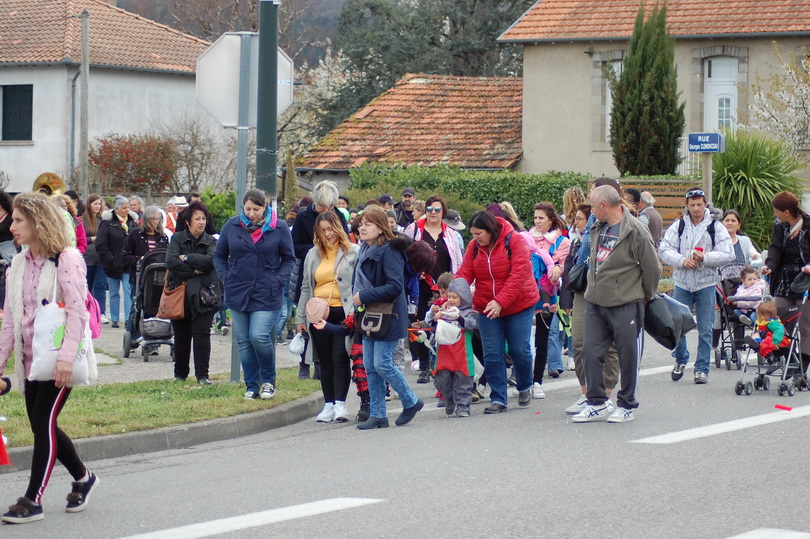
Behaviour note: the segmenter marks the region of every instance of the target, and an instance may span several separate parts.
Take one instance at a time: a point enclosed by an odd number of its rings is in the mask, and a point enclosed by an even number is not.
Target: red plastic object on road
[[[792,411],[793,409],[793,408],[788,406],[777,404],[776,403],[775,408],[782,410],[788,411]]]
[[[0,428],[0,466],[4,465],[11,466],[12,464],[8,456],[5,446],[4,440],[2,435],[2,431]]]

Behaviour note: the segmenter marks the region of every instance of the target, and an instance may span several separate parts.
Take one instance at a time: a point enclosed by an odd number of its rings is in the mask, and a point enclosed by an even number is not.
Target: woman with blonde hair
[[[569,232],[569,238],[572,233],[578,234],[576,223],[575,224],[577,210],[582,205],[587,203],[583,192],[578,186],[570,186],[563,194],[563,211],[561,216],[565,223]]]
[[[74,480],[66,508],[66,512],[79,512],[85,509],[90,496],[99,483],[97,477],[86,468],[70,439],[57,425],[57,419],[70,394],[74,361],[77,356],[89,315],[85,307],[86,294],[85,265],[81,255],[71,244],[60,209],[45,195],[38,193],[22,193],[14,199],[11,232],[23,251],[14,258],[8,273],[5,307],[5,323],[0,334],[0,375],[4,370],[12,351],[16,359],[16,385],[24,393],[26,408],[34,437],[31,471],[27,491],[0,518],[3,522],[20,524],[44,519],[41,499],[57,459],[65,466]],[[34,359],[33,345],[35,313],[44,301],[54,297],[65,305],[66,322],[63,343],[59,351],[52,381],[36,381],[28,379]],[[91,380],[98,374],[92,349],[86,354]],[[0,395],[7,393],[12,383],[7,377],[0,380]]]
[[[404,238],[396,238],[388,225],[387,216],[380,206],[368,207],[359,217],[359,233],[363,244],[359,252],[353,279],[353,302],[362,317],[366,307],[372,304],[383,303],[392,304],[390,323],[384,335],[363,337],[364,364],[367,373],[370,396],[370,418],[356,427],[362,430],[389,427],[386,409],[386,381],[399,394],[403,409],[395,422],[398,427],[411,421],[424,405],[423,401],[416,396],[393,361],[394,350],[400,339],[406,338],[408,317],[405,293],[404,272],[406,259],[405,250],[409,242]]]
[[[352,341],[343,335],[334,334],[311,323],[307,328],[306,306],[311,298],[321,298],[329,304],[329,311],[323,321],[339,326],[353,311],[351,283],[359,247],[350,243],[347,235],[337,215],[333,212],[324,212],[317,217],[315,223],[314,248],[308,252],[305,259],[301,293],[296,314],[297,329],[301,332],[308,331],[311,341],[309,348],[313,356],[313,361],[320,364],[320,380],[325,403],[323,409],[316,418],[318,422],[344,422],[349,420],[346,399],[351,379],[351,366],[349,358]]]
[[[521,220],[520,221],[513,206],[509,201],[505,201],[500,203],[500,207],[503,213],[504,217],[512,222],[517,225],[518,232],[525,231],[525,226]]]

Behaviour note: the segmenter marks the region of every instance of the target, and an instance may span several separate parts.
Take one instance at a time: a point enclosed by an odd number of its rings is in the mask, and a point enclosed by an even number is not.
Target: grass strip
[[[183,383],[166,380],[150,381],[77,388],[73,390],[59,418],[59,427],[74,439],[146,430],[238,415],[271,408],[307,396],[320,389],[320,382],[315,380],[298,380],[298,367],[277,370],[277,392],[272,400],[244,400],[244,384],[230,383],[226,374],[210,378],[215,382],[213,386],[201,386],[192,378]],[[9,439],[9,447],[20,447],[34,444],[25,408],[24,397],[15,391],[0,399],[0,415],[7,418],[7,422],[0,422],[0,427]]]

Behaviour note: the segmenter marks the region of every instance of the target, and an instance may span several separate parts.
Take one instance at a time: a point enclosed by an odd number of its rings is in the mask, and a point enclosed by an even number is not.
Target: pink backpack
[[[89,316],[88,322],[92,339],[96,339],[101,336],[102,330],[101,313],[99,304],[88,290],[85,302],[85,306]]]

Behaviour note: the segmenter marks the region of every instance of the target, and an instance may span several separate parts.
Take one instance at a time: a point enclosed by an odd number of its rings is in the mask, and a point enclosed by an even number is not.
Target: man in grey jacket
[[[592,190],[590,196],[592,211],[597,220],[590,230],[591,263],[588,274],[584,323],[588,329],[584,334],[583,357],[587,386],[587,406],[572,418],[573,422],[607,421],[614,423],[632,421],[638,404],[635,397],[639,365],[643,349],[643,330],[644,306],[657,291],[660,268],[648,228],[634,218],[622,204],[619,193],[611,186],[601,186]],[[610,413],[604,378],[605,355],[614,341],[619,355],[621,385],[615,410]]]
[[[718,269],[735,259],[732,242],[726,228],[715,221],[708,209],[704,191],[697,186],[686,192],[686,215],[672,224],[665,233],[659,247],[659,255],[663,263],[670,265],[673,269],[674,290],[673,298],[691,308],[695,306],[699,339],[695,368],[694,383],[707,384],[711,354],[712,328],[714,322],[716,297],[715,286],[719,281]],[[674,350],[673,357],[677,360],[670,376],[674,382],[681,379],[689,359],[685,335]]]

